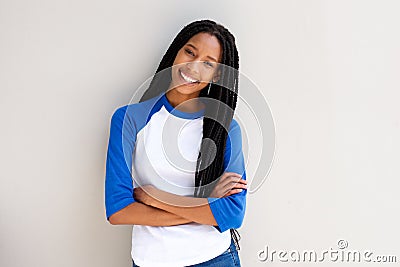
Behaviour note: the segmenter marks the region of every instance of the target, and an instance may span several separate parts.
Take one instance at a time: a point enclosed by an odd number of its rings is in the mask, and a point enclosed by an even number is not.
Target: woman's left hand
[[[134,188],[134,199],[144,204],[152,206],[153,205],[155,201],[154,196],[155,190],[158,190],[152,185],[145,185],[140,187]]]

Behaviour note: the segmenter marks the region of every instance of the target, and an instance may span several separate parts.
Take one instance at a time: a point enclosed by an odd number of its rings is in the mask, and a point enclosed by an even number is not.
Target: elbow
[[[226,227],[227,229],[231,228],[235,228],[236,229],[241,227],[243,223],[243,218],[244,220],[243,216],[235,216],[237,217],[233,217],[226,223]]]
[[[227,219],[225,223],[219,224],[218,227],[220,232],[224,232],[232,228],[237,229],[241,227],[243,223],[243,216],[239,216],[235,217],[231,217],[230,219]]]
[[[124,211],[124,209],[123,209],[114,213],[108,217],[108,222],[112,225],[119,225],[126,224],[126,217]]]
[[[120,223],[119,218],[118,220],[118,215],[116,214],[111,215],[108,219],[108,222],[112,225],[119,225]]]
[[[108,222],[112,225],[116,225],[133,224],[133,223],[129,215],[129,214],[133,214],[134,210],[133,207],[137,205],[130,204],[116,211],[107,217]]]
[[[127,224],[127,220],[129,219],[129,213],[132,212],[131,207],[128,206],[132,206],[133,202],[129,201],[131,202],[129,202],[125,204],[124,203],[116,206],[110,206],[106,207],[106,217],[108,222],[112,225],[116,225]]]
[[[238,214],[237,214],[236,218],[235,216],[232,220],[230,220],[232,224],[230,225],[231,227],[229,228],[233,228],[237,229],[241,227],[243,223],[244,219],[244,214],[245,214],[244,210]]]
[[[241,227],[243,223],[243,218],[241,218],[237,220],[236,221],[233,225],[233,228],[237,229]]]

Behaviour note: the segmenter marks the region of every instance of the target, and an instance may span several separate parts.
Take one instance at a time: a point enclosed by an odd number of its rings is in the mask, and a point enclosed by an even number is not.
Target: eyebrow
[[[199,50],[192,44],[188,43],[187,46],[189,46],[196,50]],[[216,62],[218,61],[214,58],[210,56],[207,56],[207,57]]]

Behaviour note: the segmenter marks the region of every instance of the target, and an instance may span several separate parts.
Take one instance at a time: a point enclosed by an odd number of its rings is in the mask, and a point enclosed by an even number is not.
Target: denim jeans
[[[200,263],[195,265],[185,266],[186,267],[240,267],[240,260],[234,243],[231,239],[231,243],[229,248],[224,252],[218,256],[205,262]],[[136,265],[132,259],[133,265],[133,267],[139,267],[141,266]]]

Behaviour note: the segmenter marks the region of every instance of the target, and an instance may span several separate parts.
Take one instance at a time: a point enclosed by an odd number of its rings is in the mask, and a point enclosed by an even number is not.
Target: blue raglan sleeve
[[[111,215],[124,208],[135,201],[133,197],[132,163],[133,151],[136,139],[136,129],[134,124],[128,116],[125,116],[127,110],[127,106],[124,106],[117,109],[112,116],[111,121],[106,161],[105,194],[105,200],[106,216],[108,221]]]
[[[218,198],[214,198],[208,197],[208,202],[218,226],[215,226],[219,232],[223,232],[231,228],[239,228],[242,224],[245,214],[247,190],[243,190],[243,191],[226,197]],[[246,174],[244,158],[242,150],[242,139],[240,126],[234,118],[231,123],[228,135],[224,157],[224,166],[225,172],[234,172],[242,175],[242,179],[246,179]]]

